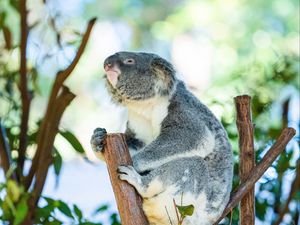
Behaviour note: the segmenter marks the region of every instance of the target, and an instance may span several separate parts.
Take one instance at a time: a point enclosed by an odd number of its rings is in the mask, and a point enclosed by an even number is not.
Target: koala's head
[[[163,96],[170,95],[173,89],[175,81],[175,72],[172,65],[167,61],[160,57],[154,54],[146,53],[120,52],[110,56],[105,60],[104,65],[107,80],[107,84],[113,98],[119,102],[122,102],[128,100],[143,100],[151,98],[155,96]]]

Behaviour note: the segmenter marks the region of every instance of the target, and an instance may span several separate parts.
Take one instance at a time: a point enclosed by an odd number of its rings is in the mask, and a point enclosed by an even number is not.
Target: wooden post
[[[118,177],[117,169],[119,165],[132,165],[132,161],[126,144],[125,137],[123,134],[108,134],[105,141],[106,141],[104,149],[104,155],[110,177],[111,182],[115,196],[121,220],[122,225],[149,225],[142,209],[142,200],[134,188],[134,187],[129,184],[125,181],[120,180]]]
[[[239,147],[240,151],[239,156],[239,169],[240,183],[244,183],[252,169],[254,168],[255,164],[254,139],[253,141],[253,126],[251,118],[251,110],[250,105],[251,101],[251,97],[246,95],[234,97],[237,114],[236,122],[238,130],[239,136]],[[240,224],[255,225],[255,205],[254,186],[251,189],[240,202]]]

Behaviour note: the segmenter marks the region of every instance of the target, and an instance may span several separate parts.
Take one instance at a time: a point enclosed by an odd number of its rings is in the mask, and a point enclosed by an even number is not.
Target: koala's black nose
[[[104,64],[104,68],[107,67],[112,68],[115,64],[117,61],[118,57],[116,55],[113,55],[109,56],[109,57],[105,59]]]

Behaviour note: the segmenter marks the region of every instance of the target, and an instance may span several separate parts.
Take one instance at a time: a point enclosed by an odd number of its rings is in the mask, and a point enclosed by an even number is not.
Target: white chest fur
[[[128,109],[128,116],[129,126],[135,133],[137,138],[143,140],[147,145],[151,142],[159,135],[161,127],[161,123],[166,116],[168,112],[169,100],[167,97],[155,97],[150,99],[142,101],[129,101],[125,103]]]

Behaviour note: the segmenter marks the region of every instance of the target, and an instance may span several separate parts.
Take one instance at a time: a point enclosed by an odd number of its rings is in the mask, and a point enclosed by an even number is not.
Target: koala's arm
[[[151,170],[171,161],[178,158],[185,157],[192,157],[198,154],[194,151],[199,144],[201,145],[201,139],[199,139],[199,136],[195,136],[191,135],[188,142],[185,142],[183,137],[179,137],[181,132],[177,130],[172,130],[174,131],[163,132],[152,142],[141,149],[132,157],[133,161],[134,168],[139,172],[148,171],[146,170]]]

